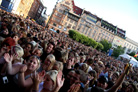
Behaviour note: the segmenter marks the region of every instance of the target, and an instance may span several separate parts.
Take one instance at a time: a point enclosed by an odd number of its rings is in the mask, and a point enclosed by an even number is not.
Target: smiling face
[[[34,70],[38,69],[39,65],[39,60],[37,58],[33,57],[32,56],[29,60],[27,66],[28,64],[28,69],[31,71],[36,71]]]
[[[47,53],[51,53],[52,49],[53,51],[54,46],[52,44],[48,44],[46,51]]]

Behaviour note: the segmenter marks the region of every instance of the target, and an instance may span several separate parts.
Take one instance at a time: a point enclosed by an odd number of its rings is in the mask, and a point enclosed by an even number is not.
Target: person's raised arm
[[[27,70],[27,66],[25,65],[21,66],[21,67],[19,71],[18,78],[18,82],[21,87],[29,87],[33,85],[33,81],[32,81],[31,77],[30,77],[26,79],[25,78],[25,71]]]
[[[116,92],[118,88],[122,83],[125,77],[129,70],[131,66],[127,64],[125,67],[125,70],[124,71],[120,76],[116,82],[113,86],[114,87],[112,87],[104,92]]]
[[[20,65],[16,65],[12,64],[13,58],[13,56],[11,55],[8,54],[10,53],[6,53],[5,55],[4,53],[4,58],[7,64],[7,73],[11,75],[13,75],[19,72]]]

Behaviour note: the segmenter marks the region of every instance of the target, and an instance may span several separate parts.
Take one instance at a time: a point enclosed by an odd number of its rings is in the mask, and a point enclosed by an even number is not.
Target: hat
[[[56,86],[56,83],[58,72],[57,70],[51,70],[45,73],[48,74],[53,81],[54,83],[53,87],[54,85],[53,90]]]

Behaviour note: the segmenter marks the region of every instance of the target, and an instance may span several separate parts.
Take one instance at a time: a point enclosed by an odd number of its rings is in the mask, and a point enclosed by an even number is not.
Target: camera
[[[8,79],[6,75],[4,78],[3,76],[3,80],[4,84],[7,84],[8,83]]]

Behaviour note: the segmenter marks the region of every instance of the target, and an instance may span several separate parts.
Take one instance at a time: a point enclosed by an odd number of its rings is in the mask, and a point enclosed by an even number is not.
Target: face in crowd
[[[35,56],[31,56],[28,61],[27,64],[28,69],[27,67],[27,69],[31,71],[34,71],[38,69],[40,65],[40,60]]]
[[[54,48],[54,45],[50,43],[49,43],[46,50],[47,53],[51,53]]]

